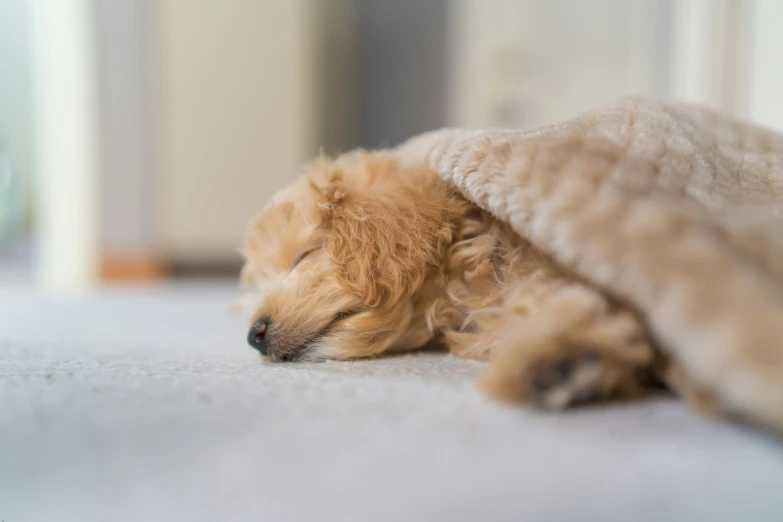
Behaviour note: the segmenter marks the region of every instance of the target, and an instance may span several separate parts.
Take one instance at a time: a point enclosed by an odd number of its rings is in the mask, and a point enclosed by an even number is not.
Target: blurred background
[[[241,261],[236,253],[246,225],[273,192],[289,183],[320,147],[332,154],[355,147],[391,147],[413,134],[443,126],[528,128],[550,123],[628,94],[695,101],[783,130],[783,78],[781,74],[783,2],[771,0],[0,0],[0,285],[33,285],[51,292],[80,291],[102,283],[235,274]]]

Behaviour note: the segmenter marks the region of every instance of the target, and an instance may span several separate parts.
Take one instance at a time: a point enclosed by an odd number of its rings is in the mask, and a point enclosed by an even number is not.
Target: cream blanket
[[[521,235],[590,282],[639,309],[660,347],[683,369],[688,377],[727,410],[783,430],[783,136],[697,107],[630,99],[556,125],[531,131],[443,129],[413,138],[398,149],[404,161],[424,162],[454,184],[472,201],[508,223]]]

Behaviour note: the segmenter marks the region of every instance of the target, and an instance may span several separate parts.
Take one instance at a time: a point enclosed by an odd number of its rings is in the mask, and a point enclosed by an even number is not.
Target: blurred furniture
[[[741,114],[749,113],[746,99],[754,84],[737,72],[753,46],[741,46],[759,20],[758,8],[765,0],[750,3],[737,0],[598,0],[588,3],[577,0],[465,0],[432,3],[337,0],[296,0],[288,2],[162,0],[154,3],[115,0],[99,3],[99,73],[102,97],[102,239],[105,274],[129,272],[148,274],[156,261],[162,266],[236,268],[245,225],[276,190],[290,183],[321,144],[335,152],[362,142],[390,146],[409,134],[440,125],[533,127],[565,118],[627,94],[690,98]]]
[[[187,264],[237,263],[236,249],[241,245],[246,226],[274,192],[290,183],[296,176],[302,163],[316,153],[316,91],[318,84],[314,64],[313,18],[307,1],[261,2],[250,0],[193,1],[189,0],[165,0],[154,4],[156,52],[153,74],[158,91],[157,142],[158,147],[156,213],[158,220],[157,250],[166,260]]]
[[[14,27],[25,27],[23,13],[30,4],[34,47],[29,90],[19,74],[0,95],[0,107],[17,122],[12,137],[14,167],[34,166],[40,179],[35,230],[41,280],[76,287],[88,286],[101,272],[108,278],[148,278],[170,265],[235,269],[240,261],[234,250],[241,244],[245,225],[276,190],[293,180],[303,162],[316,155],[320,144],[332,153],[358,145],[392,145],[406,135],[440,125],[533,127],[563,119],[618,97],[632,94],[691,99],[783,130],[783,78],[778,63],[783,44],[776,22],[783,14],[777,0],[434,0],[430,2],[367,0],[293,0],[282,2],[247,0],[104,0],[4,1]],[[37,117],[29,127],[12,109],[21,111],[28,91]],[[21,32],[3,31],[1,41],[22,41]],[[0,56],[0,64],[14,64],[20,53]],[[25,146],[35,133],[37,148]]]
[[[106,279],[149,279],[170,269],[200,272],[216,270],[225,273],[235,270],[241,261],[235,250],[242,244],[245,227],[275,191],[293,181],[304,162],[316,155],[320,144],[331,150],[343,149],[353,132],[354,79],[352,73],[353,0],[269,2],[249,0],[140,2],[133,0],[108,0],[96,3],[100,123],[102,276]]]
[[[783,5],[775,0],[598,0],[587,2],[576,0],[460,0],[453,3],[452,32],[453,47],[450,110],[452,125],[472,127],[504,126],[529,128],[559,121],[622,96],[635,95],[691,100],[783,130],[783,77],[777,63],[783,49],[783,38],[775,23],[783,17]]]
[[[655,48],[654,43],[665,29],[666,19],[660,3],[643,0],[600,0],[585,2],[578,0],[461,0],[453,4],[451,107],[452,124],[467,127],[534,127],[568,118],[586,109],[628,94],[660,94],[668,68],[658,57],[667,50]]]

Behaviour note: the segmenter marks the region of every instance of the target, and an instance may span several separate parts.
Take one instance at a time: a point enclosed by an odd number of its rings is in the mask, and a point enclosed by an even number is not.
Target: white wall
[[[750,37],[749,76],[748,85],[746,89],[747,116],[753,120],[783,132],[783,31],[780,27],[783,23],[783,3],[779,0],[755,0],[755,5],[752,11],[748,33]]]
[[[36,141],[36,214],[37,264],[38,280],[46,290],[57,292],[81,291],[95,282],[98,274],[98,258],[97,131],[97,101],[95,89],[95,71],[93,9],[91,0],[30,0],[33,50],[33,83]]]
[[[709,105],[722,111],[783,131],[783,73],[780,68],[783,55],[783,32],[779,31],[783,18],[783,2],[776,0],[677,0],[675,4],[674,80],[673,93],[677,98]]]
[[[154,197],[154,184],[155,176],[153,158],[154,129],[152,123],[149,84],[150,60],[148,39],[151,35],[151,19],[149,0],[100,0],[95,3],[96,52],[97,56],[97,85],[99,96],[99,149],[101,250],[112,256],[135,255],[153,255],[155,246]]]
[[[673,5],[672,80],[672,96],[678,99],[706,105],[740,117],[746,114],[745,91],[748,85],[749,43],[752,39],[751,14],[755,6],[755,0],[676,0]]]

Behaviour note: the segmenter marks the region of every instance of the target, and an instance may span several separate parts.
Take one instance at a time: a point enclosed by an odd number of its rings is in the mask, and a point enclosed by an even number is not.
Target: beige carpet
[[[197,284],[143,289],[117,289],[74,301],[51,301],[23,291],[3,291],[0,304],[0,519],[7,521],[317,521],[469,521],[473,520],[580,521],[783,521],[783,445],[756,433],[698,418],[676,401],[661,398],[643,403],[590,409],[562,415],[546,415],[496,404],[479,395],[469,381],[478,364],[433,354],[349,363],[263,365],[244,341],[244,324],[225,313],[235,291],[230,284]]]

